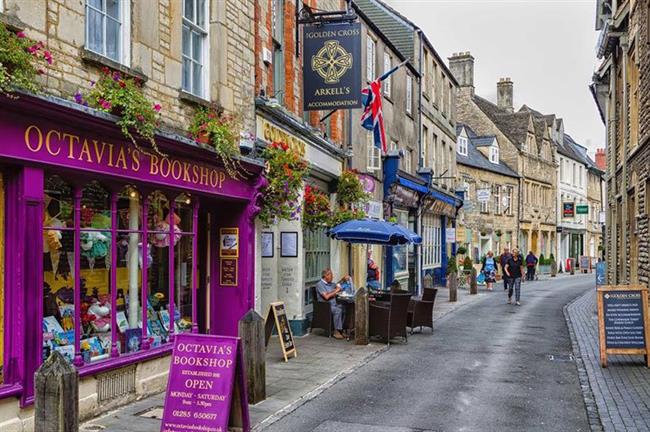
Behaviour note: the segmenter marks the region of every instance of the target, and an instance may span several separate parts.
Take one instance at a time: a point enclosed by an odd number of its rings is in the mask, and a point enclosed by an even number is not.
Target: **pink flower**
[[[52,64],[52,62],[53,60],[50,52],[46,50],[43,54],[44,59],[46,60],[48,64]]]
[[[25,33],[21,31],[20,31],[16,33],[17,38],[21,39],[26,37]]]
[[[161,105],[159,104],[155,104],[153,107],[153,108],[156,112],[160,112],[161,108]]]
[[[106,110],[110,110],[112,106],[110,102],[107,101],[102,98],[102,99],[99,100],[99,102],[102,108]]]

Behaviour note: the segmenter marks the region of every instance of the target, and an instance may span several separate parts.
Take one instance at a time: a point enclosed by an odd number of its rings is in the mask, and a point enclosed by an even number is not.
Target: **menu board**
[[[229,426],[235,426],[249,432],[248,408],[245,383],[243,375],[243,361],[239,338],[220,336],[214,336],[182,333],[176,336],[171,362],[161,428],[161,432],[183,432],[192,431],[215,432],[227,432]]]
[[[238,262],[236,258],[220,258],[220,284],[223,286],[238,286]]]
[[[590,266],[591,262],[590,261],[590,257],[586,256],[580,256],[579,259],[579,266],[581,270],[587,272],[589,269],[590,271]]]
[[[297,357],[297,352],[289,323],[286,314],[285,307],[283,302],[274,302],[270,304],[269,311],[266,318],[265,326],[266,346],[272,334],[274,325],[277,330],[281,347],[283,352],[285,362],[287,362],[289,355],[293,354],[294,358]]]
[[[650,327],[648,323],[648,289],[641,286],[603,286],[598,289],[598,306],[601,366],[607,367],[607,354],[637,354],[646,355],[646,362],[649,367],[647,350],[650,339]]]

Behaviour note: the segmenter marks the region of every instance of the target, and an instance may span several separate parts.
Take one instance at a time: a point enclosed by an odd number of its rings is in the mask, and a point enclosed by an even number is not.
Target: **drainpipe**
[[[622,216],[623,226],[629,221],[627,191],[628,187],[627,174],[628,148],[628,128],[623,126],[623,156],[622,179]],[[627,55],[629,47],[627,36],[621,37],[622,59],[623,101],[623,110],[622,121],[627,122],[628,117],[627,96],[627,84],[628,80],[627,63]],[[625,283],[628,282],[627,260],[623,260],[621,280]],[[621,252],[627,251],[628,247],[627,243],[627,234],[622,231],[621,246]],[[618,255],[621,256],[620,252]]]
[[[422,42],[422,30],[418,29],[418,38],[420,42],[420,57],[418,60],[418,70],[420,73],[420,78],[418,81],[418,169],[424,168],[425,161],[422,155],[422,53],[424,48]],[[416,291],[420,296],[422,289],[422,269],[423,265],[422,258],[422,248],[423,244],[415,245],[415,271],[417,272],[416,279]],[[418,208],[415,231],[422,236],[422,211]],[[422,243],[426,240],[423,238]]]
[[[521,218],[523,211],[522,185],[524,181],[523,175],[519,180],[518,185],[518,204],[517,227],[517,234],[516,245],[512,247],[520,248],[519,241],[521,233],[520,230],[521,222]]]

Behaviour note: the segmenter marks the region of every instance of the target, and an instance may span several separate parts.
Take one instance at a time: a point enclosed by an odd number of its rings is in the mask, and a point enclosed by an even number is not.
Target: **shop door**
[[[210,334],[236,336],[239,319],[245,314],[249,307],[249,300],[253,294],[248,291],[254,289],[252,280],[249,284],[253,263],[250,259],[254,250],[254,239],[248,239],[249,227],[240,224],[240,218],[243,208],[234,204],[222,202],[214,205],[210,212],[210,267],[209,300]]]

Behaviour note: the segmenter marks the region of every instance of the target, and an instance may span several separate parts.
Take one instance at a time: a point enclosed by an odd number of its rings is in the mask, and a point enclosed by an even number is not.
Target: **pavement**
[[[285,363],[276,337],[270,339],[267,354],[266,374],[267,380],[267,399],[255,405],[248,406],[254,431],[264,430],[306,403],[317,398],[328,389],[335,386],[345,378],[357,373],[376,358],[389,350],[394,350],[402,354],[409,351],[415,340],[431,340],[431,330],[425,327],[423,334],[410,337],[407,345],[399,343],[390,345],[372,343],[366,346],[357,346],[351,341],[340,341],[322,336],[318,331],[311,335],[296,338],[298,356]],[[135,402],[97,418],[92,419],[79,426],[82,432],[102,430],[108,432],[146,432],[159,431],[164,403],[164,393]],[[469,295],[468,290],[459,290],[458,301],[453,303],[448,302],[448,292],[444,288],[439,290],[434,309],[434,328],[444,318],[492,294],[479,287],[479,295]]]
[[[590,427],[570,338],[563,312],[563,306],[593,286],[593,275],[581,276],[576,275],[525,283],[522,287],[522,306],[507,305],[500,282],[494,292],[483,292],[471,302],[440,318],[432,335],[410,338],[407,345],[394,345],[386,352],[263,430],[270,432],[312,431],[363,432],[494,431],[589,431]]]
[[[600,363],[598,339],[598,324],[595,286],[593,288],[565,307],[565,314],[571,326],[582,383],[587,406],[599,421],[593,422],[592,430],[617,431],[650,431],[650,371],[645,367],[643,356],[618,355],[608,355],[608,368],[601,368]]]

